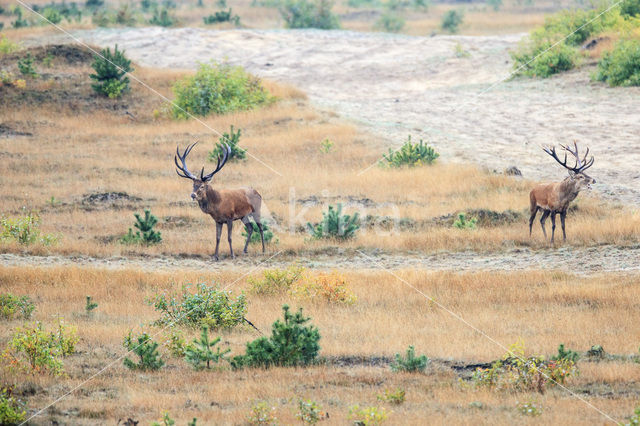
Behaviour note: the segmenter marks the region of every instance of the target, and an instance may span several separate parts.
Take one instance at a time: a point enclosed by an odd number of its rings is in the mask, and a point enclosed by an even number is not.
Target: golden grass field
[[[244,131],[240,142],[254,158],[227,165],[213,181],[218,187],[254,186],[263,196],[278,242],[269,245],[265,257],[252,245],[248,257],[259,266],[254,270],[232,264],[224,236],[220,247],[224,267],[217,271],[145,272],[131,269],[107,270],[75,266],[39,267],[37,255],[105,257],[209,257],[213,252],[214,225],[189,198],[191,183],[175,175],[172,158],[176,147],[200,141],[187,161],[192,171],[213,165],[204,158],[218,138],[196,121],[176,121],[166,116],[164,101],[132,81],[132,92],[119,101],[95,98],[89,85],[90,57],[81,49],[67,48],[82,59],[70,64],[65,53],[55,58],[51,68],[39,68],[42,78],[26,81],[26,88],[1,87],[0,190],[1,214],[12,218],[34,210],[40,215],[42,233],[60,234],[59,243],[48,246],[2,242],[0,251],[34,259],[32,267],[0,267],[0,292],[31,296],[37,306],[33,318],[51,329],[59,317],[78,328],[77,352],[65,360],[66,376],[61,378],[0,370],[0,385],[10,385],[29,405],[29,416],[56,400],[108,364],[114,365],[33,420],[33,424],[114,424],[129,417],[147,425],[167,410],[180,425],[197,416],[199,424],[244,424],[256,401],[268,401],[281,424],[296,424],[297,399],[314,399],[330,416],[324,424],[347,424],[350,405],[379,406],[391,411],[387,424],[604,424],[608,420],[584,401],[621,421],[631,415],[639,399],[637,275],[621,273],[582,275],[576,258],[576,271],[468,272],[397,269],[393,271],[337,269],[358,299],[352,307],[296,300],[286,296],[249,296],[248,318],[265,333],[280,315],[283,303],[303,307],[322,334],[320,354],[327,362],[310,368],[280,368],[234,371],[227,367],[208,372],[194,372],[184,361],[172,358],[161,348],[167,366],[158,372],[133,372],[122,366],[122,340],[129,330],[147,329],[163,342],[161,329],[148,325],[159,316],[145,301],[156,293],[179,288],[183,283],[212,282],[248,293],[248,278],[260,275],[262,261],[276,253],[293,264],[297,256],[328,252],[348,255],[359,249],[396,254],[471,251],[479,253],[522,247],[538,250],[549,248],[536,221],[533,239],[528,236],[528,193],[535,182],[484,169],[475,164],[454,164],[441,157],[435,165],[403,171],[375,167],[358,175],[384,153],[388,142],[372,136],[330,112],[315,110],[297,88],[263,82],[279,101],[262,109],[202,119],[211,128],[226,132],[231,125]],[[496,361],[507,351],[441,309],[442,305],[505,346],[524,340],[528,354],[554,355],[560,342],[582,353],[596,344],[615,356],[598,363],[585,357],[578,363],[580,375],[567,381],[567,388],[585,402],[556,387],[544,393],[493,391],[474,388],[468,380],[473,364]],[[623,248],[638,245],[640,218],[636,209],[599,199],[596,194],[581,193],[567,219],[568,242],[555,244],[558,249],[615,245]],[[318,221],[327,204],[346,203],[348,212],[402,218],[413,224],[389,235],[365,227],[352,242],[311,241],[304,229],[306,221]],[[134,223],[133,214],[146,208],[158,217],[163,243],[152,247],[124,246],[117,241]],[[517,212],[519,219],[467,231],[454,229],[439,217],[473,209]],[[395,353],[404,352],[409,344],[433,359],[425,374],[392,373],[388,363]],[[188,72],[137,68],[134,75],[170,98],[172,83]],[[223,341],[236,354],[258,334],[247,327],[223,333]],[[395,407],[377,400],[379,393],[399,387],[406,389],[406,403]],[[25,321],[1,321],[0,349]],[[522,417],[516,405],[531,401],[543,409],[541,417]],[[91,195],[127,193],[116,202],[91,201]],[[87,294],[100,304],[93,316],[83,313]],[[0,58],[1,67],[13,71],[18,53]],[[236,223],[233,244],[238,254],[244,241]],[[328,137],[335,145],[330,153],[320,152],[321,142]],[[431,302],[401,280],[433,298]],[[198,330],[184,330],[192,338]],[[43,50],[31,50],[37,59]]]

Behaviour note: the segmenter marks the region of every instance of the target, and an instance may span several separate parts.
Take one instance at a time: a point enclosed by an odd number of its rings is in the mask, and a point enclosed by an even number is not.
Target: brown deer
[[[253,232],[253,227],[248,217],[252,216],[260,232],[263,254],[265,250],[263,228],[260,213],[262,197],[255,189],[247,187],[236,189],[215,189],[209,184],[215,174],[221,170],[228,160],[231,150],[228,145],[225,146],[223,158],[217,158],[217,165],[214,171],[204,176],[204,166],[202,169],[199,178],[193,175],[188,169],[185,161],[187,156],[196,144],[196,142],[186,148],[182,156],[177,146],[174,162],[177,168],[176,172],[180,177],[191,179],[193,183],[191,198],[197,201],[201,210],[212,217],[216,224],[216,243],[214,259],[218,260],[219,245],[223,224],[227,224],[228,238],[231,258],[234,258],[232,243],[232,235],[233,221],[240,219],[245,226],[247,237],[243,252],[247,254],[247,248]],[[178,158],[182,164],[178,165]]]
[[[585,173],[583,172],[593,165],[594,160],[593,156],[587,161],[589,150],[587,147],[584,157],[580,159],[576,142],[574,142],[574,151],[568,146],[560,145],[565,151],[564,161],[559,160],[555,147],[547,148],[542,149],[551,156],[560,164],[568,170],[569,175],[561,182],[546,184],[541,184],[534,187],[530,193],[530,210],[531,214],[529,224],[531,237],[533,222],[538,211],[543,211],[540,221],[545,239],[547,238],[545,227],[545,222],[548,216],[551,215],[552,227],[551,243],[554,243],[555,223],[555,218],[556,214],[560,213],[561,224],[563,235],[563,241],[566,240],[565,223],[566,216],[569,203],[575,199],[580,191],[585,188],[591,188],[591,184],[595,184],[596,181]],[[571,154],[575,157],[575,163],[574,167],[567,166],[567,152]]]

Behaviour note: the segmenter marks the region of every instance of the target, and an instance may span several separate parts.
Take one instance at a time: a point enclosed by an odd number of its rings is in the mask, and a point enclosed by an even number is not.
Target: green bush
[[[26,407],[24,403],[13,397],[9,388],[0,388],[0,425],[5,425],[9,426],[23,424],[26,418]]]
[[[148,24],[164,27],[169,27],[173,26],[176,22],[174,18],[170,15],[168,10],[165,8],[155,10],[153,15]]]
[[[93,310],[97,308],[99,304],[92,300],[91,296],[86,296],[85,311],[87,314],[91,314]]]
[[[415,350],[413,346],[409,346],[406,353],[406,356],[401,356],[398,352],[395,356],[395,361],[391,365],[392,371],[397,372],[401,371],[404,372],[423,372],[426,368],[429,361],[428,357],[424,355],[417,357],[415,355]]]
[[[623,0],[620,6],[620,14],[624,17],[640,17],[640,0]]]
[[[383,160],[381,160],[381,165],[392,167],[401,167],[406,166],[411,167],[415,167],[434,163],[439,156],[439,155],[436,151],[421,139],[419,143],[411,143],[411,137],[409,134],[407,141],[403,144],[401,148],[397,150],[389,149],[388,154],[383,154]]]
[[[53,24],[59,24],[62,20],[62,16],[59,12],[59,11],[53,8],[48,7],[47,6],[42,13],[45,19],[46,19]]]
[[[41,235],[39,228],[40,222],[39,216],[33,212],[29,212],[25,216],[14,218],[8,218],[3,216],[0,220],[0,241],[17,241],[18,243],[26,245],[35,243],[39,243],[46,246],[54,244],[58,241],[59,237],[53,234],[47,234]]]
[[[566,360],[572,361],[573,363],[577,362],[579,358],[579,354],[574,351],[569,349],[565,349],[564,344],[560,344],[558,348],[558,352],[556,356],[551,357],[551,360],[557,361]]]
[[[10,293],[0,294],[0,318],[9,320],[18,317],[25,319],[29,319],[31,316],[35,308],[34,304],[28,296],[16,296]]]
[[[441,24],[441,28],[446,31],[450,33],[458,33],[459,27],[463,21],[463,12],[458,10],[452,10],[447,11],[443,16]]]
[[[130,227],[128,233],[119,239],[122,244],[140,244],[151,245],[159,243],[162,241],[161,233],[154,230],[153,228],[157,223],[157,218],[151,214],[149,210],[145,208],[144,213],[144,220],[138,213],[134,213],[134,217],[136,218],[136,223],[133,225],[138,229],[135,234]]]
[[[304,400],[300,399],[298,402],[298,414],[297,412],[296,417],[305,424],[315,424],[322,420],[326,418],[319,405],[315,401],[311,400]]]
[[[265,243],[270,243],[273,239],[274,235],[272,231],[267,222],[262,222],[263,232],[263,236]],[[250,241],[250,244],[254,244],[261,243],[261,238],[257,224],[251,221],[251,225],[253,230]],[[242,236],[246,238],[247,234],[246,230],[242,230]],[[276,243],[279,241],[276,239]]]
[[[386,402],[393,405],[400,405],[404,403],[406,394],[405,390],[401,388],[398,388],[394,390],[386,389],[383,394],[377,396],[377,399],[381,401]]]
[[[405,25],[405,19],[397,13],[393,11],[385,11],[375,23],[375,28],[387,32],[396,33],[401,32]]]
[[[336,207],[328,206],[327,212],[323,212],[323,218],[321,222],[316,224],[307,223],[307,227],[313,238],[318,239],[341,239],[346,240],[354,237],[356,232],[360,227],[359,215],[356,211],[353,216],[349,215],[342,215],[342,204],[338,203]]]
[[[165,344],[172,356],[179,358],[184,358],[187,344],[181,331],[177,329],[172,327],[171,329],[171,333],[168,339]]]
[[[508,353],[500,360],[494,362],[490,368],[478,368],[474,373],[472,379],[476,386],[501,389],[508,389],[514,391],[537,391],[543,394],[547,386],[554,386],[558,384],[564,384],[567,379],[578,374],[575,362],[569,359],[547,360],[541,356],[525,356],[523,344],[512,345]]]
[[[235,26],[240,26],[240,17],[237,15],[232,15],[232,9],[230,8],[227,10],[223,10],[217,11],[213,14],[203,18],[204,24],[213,24],[227,22],[233,22]]]
[[[251,367],[292,366],[307,365],[315,361],[320,348],[319,344],[320,336],[318,329],[310,325],[305,325],[310,319],[303,316],[301,308],[296,314],[290,314],[288,305],[283,305],[284,323],[277,319],[272,326],[272,335],[268,337],[262,337],[246,344],[246,353],[232,358],[231,363],[234,368]]]
[[[3,34],[0,34],[0,58],[5,55],[12,53],[20,49],[20,45],[11,41],[8,37]]]
[[[640,40],[622,40],[616,43],[612,51],[605,54],[598,64],[598,71],[595,77],[597,80],[605,82],[612,86],[640,86]]]
[[[101,56],[95,56],[92,66],[96,74],[91,74],[90,78],[96,81],[92,85],[93,90],[97,93],[112,98],[117,98],[129,91],[129,79],[126,74],[133,71],[130,60],[126,58],[124,51],[119,51],[116,45],[112,54],[110,48],[106,48],[101,51]]]
[[[263,278],[257,278],[251,277],[247,280],[250,285],[250,291],[252,294],[265,295],[270,295],[283,294],[287,292],[302,278],[306,268],[295,266],[291,266],[285,269],[267,269],[263,271]]]
[[[453,227],[460,229],[476,229],[477,219],[478,218],[474,217],[468,218],[464,212],[459,213],[457,219],[453,223]]]
[[[229,154],[228,161],[245,160],[247,150],[240,147],[239,142],[241,134],[241,128],[234,132],[234,126],[231,124],[230,133],[224,132],[214,147],[214,149],[208,153],[208,159],[213,162],[217,162],[218,158],[223,156],[227,145],[231,149],[231,153]]]
[[[12,337],[3,355],[9,366],[34,373],[49,373],[57,376],[64,373],[62,358],[73,353],[78,340],[75,328],[70,327],[59,321],[57,330],[50,332],[45,331],[41,323],[37,322],[31,327],[18,328]]]
[[[213,350],[220,341],[222,337],[217,337],[212,342],[209,338],[209,329],[206,325],[201,328],[201,335],[199,339],[194,339],[192,343],[185,347],[185,360],[192,365],[195,370],[210,369],[211,367],[211,363],[218,363],[221,359],[225,359],[225,355],[230,352],[230,348],[223,351],[222,352],[218,346],[215,351]]]
[[[251,411],[247,419],[248,424],[253,425],[277,425],[277,418],[275,415],[275,407],[270,405],[265,401],[259,401],[252,406]]]
[[[156,325],[184,325],[195,327],[207,326],[211,329],[228,329],[243,323],[247,310],[247,303],[244,294],[240,294],[234,301],[230,292],[209,286],[203,283],[198,283],[194,294],[189,291],[190,285],[182,286],[182,291],[180,295],[173,294],[169,296],[157,293],[151,302],[157,311],[161,312],[162,317],[156,321]]]
[[[546,40],[538,41],[524,42],[530,45],[523,44],[515,51],[511,53],[518,74],[534,77],[546,78],[557,73],[573,69],[578,63],[579,57],[579,53],[577,49],[561,42],[553,47],[554,42]]]
[[[640,406],[639,406],[635,408],[634,413],[633,415],[629,417],[629,422],[627,423],[620,423],[621,425],[628,426],[636,426],[640,425]]]
[[[354,405],[349,408],[349,419],[352,420],[354,425],[365,425],[365,426],[382,424],[387,418],[389,414],[385,408],[372,406],[366,407],[361,407],[358,405]]]
[[[138,356],[137,362],[125,357],[123,362],[126,367],[133,370],[158,370],[165,364],[157,350],[159,345],[159,344],[153,341],[149,335],[145,332],[135,338],[132,336],[132,332],[130,330],[127,336],[126,334],[122,345],[128,350]]]
[[[20,72],[23,76],[27,77],[34,78],[38,77],[38,74],[34,66],[34,62],[33,58],[29,52],[25,57],[18,60],[17,65]]]
[[[173,91],[176,97],[173,113],[176,118],[188,118],[190,114],[204,116],[210,113],[223,114],[240,110],[248,110],[272,102],[274,98],[264,89],[259,79],[245,72],[242,67],[234,66],[224,63],[214,63],[210,65],[201,64],[195,75],[179,80],[173,87]]]
[[[330,0],[284,0],[281,4],[279,8],[280,13],[284,20],[287,28],[295,29],[304,28],[313,28],[329,30],[339,28],[339,23],[338,19],[331,10],[334,3]]]

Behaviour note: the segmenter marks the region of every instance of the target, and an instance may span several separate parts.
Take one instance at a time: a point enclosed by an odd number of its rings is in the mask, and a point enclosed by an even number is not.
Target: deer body
[[[209,183],[215,173],[219,171],[227,161],[230,150],[228,146],[223,158],[218,158],[217,168],[211,173],[205,176],[203,168],[199,179],[188,170],[185,162],[187,156],[195,144],[195,143],[186,149],[182,156],[177,149],[177,158],[174,158],[179,176],[191,179],[193,183],[193,190],[190,197],[197,202],[202,212],[211,216],[216,224],[216,244],[214,258],[218,261],[219,247],[223,224],[226,224],[231,258],[233,258],[232,235],[233,222],[240,219],[245,226],[247,237],[243,252],[247,254],[247,248],[253,232],[250,216],[255,221],[260,233],[263,253],[265,251],[264,236],[260,213],[262,201],[262,197],[255,189],[247,187],[235,189],[214,189]],[[178,163],[178,157],[182,163],[182,167]]]
[[[533,222],[538,211],[543,211],[540,221],[545,239],[547,238],[545,224],[547,217],[551,216],[552,226],[551,244],[554,242],[554,236],[556,227],[555,222],[556,215],[560,213],[562,232],[563,230],[563,240],[566,240],[565,222],[567,212],[569,205],[578,195],[581,190],[590,186],[595,180],[583,172],[593,164],[593,156],[588,162],[586,159],[589,149],[582,160],[579,158],[577,144],[574,142],[575,152],[567,147],[562,147],[568,152],[572,154],[576,157],[576,165],[573,167],[566,166],[567,158],[565,153],[564,162],[559,160],[554,148],[544,150],[569,171],[569,176],[560,182],[545,184],[541,184],[534,187],[530,193],[530,211],[531,215],[529,220],[530,236],[532,232]]]

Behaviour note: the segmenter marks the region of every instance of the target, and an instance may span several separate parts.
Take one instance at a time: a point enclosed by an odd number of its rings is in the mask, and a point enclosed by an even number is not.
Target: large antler
[[[177,174],[181,177],[195,180],[199,179],[191,173],[188,169],[185,161],[187,156],[198,142],[196,142],[191,145],[187,147],[182,155],[181,155],[179,151],[179,147],[177,145],[176,152],[177,156],[174,156],[174,161],[177,168],[176,170]],[[180,159],[182,166],[178,165],[178,159]]]
[[[210,180],[213,176],[215,174],[222,169],[222,168],[226,163],[231,153],[231,148],[225,143],[223,150],[223,157],[218,156],[217,165],[214,171],[209,174],[204,175],[204,166],[201,171],[200,178],[203,182]]]
[[[593,155],[587,162],[587,156],[589,152],[589,148],[588,147],[582,160],[580,158],[578,152],[577,142],[574,141],[574,146],[575,150],[571,150],[570,146],[560,145],[565,151],[564,162],[559,159],[554,146],[550,148],[543,148],[544,151],[551,156],[560,164],[567,169],[576,173],[582,172],[593,165],[594,161]],[[567,166],[567,152],[571,153],[575,158],[575,163],[574,167]]]

